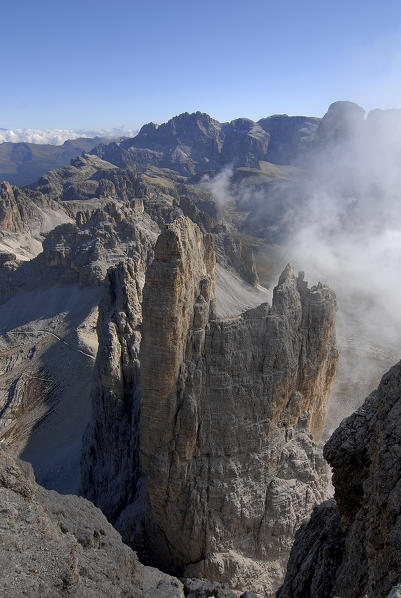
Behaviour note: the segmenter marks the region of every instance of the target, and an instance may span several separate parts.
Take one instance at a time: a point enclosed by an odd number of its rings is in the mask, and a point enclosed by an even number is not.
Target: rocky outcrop
[[[66,496],[47,490],[36,484],[31,466],[21,461],[13,460],[0,442],[0,508],[2,515],[1,525],[0,582],[4,595],[20,598],[27,595],[31,598],[61,598],[65,596],[82,598],[184,598],[184,586],[179,580],[153,568],[142,566],[133,551],[121,541],[120,535],[108,522],[102,513],[87,500],[71,495]],[[194,592],[192,597],[197,598],[203,595],[199,592]]]
[[[242,590],[256,589],[270,596],[280,581],[296,528],[325,494],[329,474],[318,444],[311,437],[320,438],[337,358],[334,333],[335,298],[332,292],[322,285],[309,290],[301,275],[297,278],[289,266],[284,271],[275,290],[272,308],[265,304],[231,319],[219,320],[215,317],[215,262],[212,238],[204,235],[188,218],[181,218],[164,229],[156,244],[154,260],[147,274],[142,305],[142,338],[139,356],[142,399],[138,423],[137,408],[132,407],[139,387],[132,384],[137,365],[135,348],[134,367],[113,385],[124,399],[128,412],[118,406],[114,414],[114,396],[106,418],[101,398],[101,427],[86,445],[83,457],[83,491],[88,495],[91,487],[103,482],[97,471],[108,477],[105,488],[124,488],[124,500],[130,501],[123,511],[119,492],[92,497],[116,523],[126,540],[164,569],[223,582]],[[118,339],[110,365],[128,363],[122,353],[124,334],[119,326]],[[136,465],[129,455],[137,437],[139,423],[139,468],[129,474],[127,467]],[[129,323],[127,304],[122,310],[117,296],[112,313],[122,312],[123,321]],[[102,455],[103,443],[114,454],[112,467]],[[129,279],[125,277],[123,287],[128,289]]]
[[[51,598],[69,596],[86,598],[105,597],[138,598],[142,597],[143,576],[142,569],[134,552],[122,542],[119,535],[99,510],[86,500],[75,496],[64,496],[43,489],[35,483],[31,470],[27,465],[23,467],[11,458],[0,444],[0,507],[2,514],[1,526],[0,583],[3,594],[17,598],[28,595],[32,598]]]
[[[309,151],[321,119],[312,117],[298,116],[289,116],[285,114],[278,114],[259,120],[258,123],[270,136],[270,140],[266,159],[270,162],[276,164],[292,164],[305,153]]]
[[[383,378],[377,390],[368,397],[364,404],[354,415],[342,422],[325,447],[325,455],[333,470],[333,483],[335,487],[335,499],[340,512],[342,529],[346,535],[343,559],[336,576],[335,592],[345,598],[356,596],[364,592],[373,598],[385,596],[395,584],[401,582],[401,570],[399,558],[401,547],[401,507],[400,492],[401,484],[400,447],[399,443],[401,415],[401,364],[397,363]]]
[[[288,564],[284,583],[277,594],[277,598],[328,598],[333,596],[333,587],[338,567],[341,561],[344,548],[344,536],[340,526],[340,518],[336,502],[331,499],[315,507],[309,522],[302,525],[296,534],[294,544]]]
[[[173,570],[183,567],[187,574],[228,582],[235,587],[249,587],[270,593],[278,581],[296,525],[324,491],[326,469],[316,447],[306,433],[291,431],[292,426],[321,435],[329,388],[335,369],[333,294],[326,288],[311,291],[287,268],[275,289],[272,309],[265,304],[230,321],[215,320],[213,314],[213,269],[206,264],[211,261],[210,249],[205,257],[191,249],[189,266],[188,251],[195,243],[184,229],[172,230],[161,237],[144,291],[141,367],[143,398],[140,425],[141,468],[145,476],[149,505],[145,523],[152,553],[157,555],[163,565]],[[320,329],[313,339],[304,332],[309,329]]]
[[[141,337],[140,327],[142,314],[141,300],[142,302],[143,270],[131,260],[110,270],[107,277],[105,293],[99,307],[99,315],[97,327],[99,346],[95,368],[95,384],[92,393],[92,417],[83,441],[84,446],[91,448],[83,457],[82,466],[81,486],[84,494],[97,505],[110,519],[115,520],[126,505],[133,502],[139,470],[138,459],[138,439],[137,434],[139,415],[139,352]]]
[[[134,258],[143,264],[147,263],[151,258],[155,241],[159,230],[156,224],[140,209],[109,200],[91,211],[77,211],[75,224],[67,224],[57,227],[48,234],[43,244],[43,252],[32,262],[32,268],[37,269],[42,278],[55,279],[65,283],[78,283],[82,286],[99,285],[104,281],[108,268],[126,258]]]
[[[0,224],[3,229],[13,232],[21,232],[23,225],[21,215],[18,209],[18,205],[15,199],[12,186],[7,182],[3,182],[1,185]]]
[[[367,596],[374,598],[397,595],[396,585],[401,581],[400,555],[401,551],[401,498],[400,432],[401,412],[401,361],[384,375],[378,388],[353,415],[344,420],[325,446],[324,455],[332,467],[336,506],[330,506],[330,511],[323,505],[296,539],[289,563],[286,584],[279,594],[279,598],[300,596],[296,589],[300,570],[305,578],[316,578],[317,570],[321,578],[332,579],[332,589],[325,595],[329,597],[356,598]],[[330,533],[320,534],[318,550],[308,544],[306,540],[314,535],[316,516],[320,519],[322,529],[331,529]],[[336,559],[329,561],[326,557],[327,553],[333,550],[333,538],[343,535],[345,539],[338,543]],[[302,595],[306,598],[318,596],[308,586]]]
[[[192,114],[184,113],[171,119],[166,123],[159,125],[152,123],[143,126],[136,137],[107,145],[100,145],[90,152],[122,168],[132,166],[141,167],[150,165],[172,169],[186,176],[195,174],[199,172],[219,169],[230,163],[236,166],[258,167],[259,160],[265,160],[269,143],[269,136],[260,125],[247,118],[236,119],[228,123],[220,123],[204,113],[197,112]]]
[[[156,223],[139,207],[127,205],[110,199],[102,202],[92,201],[83,202],[82,209],[70,210],[75,222],[71,220],[52,229],[46,236],[41,245],[42,250],[34,259],[15,265],[10,257],[3,264],[0,257],[0,282],[4,279],[8,284],[0,285],[0,303],[5,301],[15,292],[19,290],[27,291],[56,284],[77,284],[81,287],[98,286],[103,284],[108,268],[127,258],[134,258],[145,265],[150,261],[159,229]]]
[[[11,185],[7,182],[1,183],[0,202],[0,227],[1,231],[17,233],[27,232],[36,233],[42,233],[47,232],[54,226],[70,219],[64,208],[39,192],[28,189],[21,189]]]
[[[327,112],[321,120],[316,133],[316,143],[322,146],[330,147],[335,150],[336,145],[340,143],[345,143],[348,141],[358,139],[363,130],[365,123],[365,110],[357,104],[347,101],[338,101],[331,104]]]

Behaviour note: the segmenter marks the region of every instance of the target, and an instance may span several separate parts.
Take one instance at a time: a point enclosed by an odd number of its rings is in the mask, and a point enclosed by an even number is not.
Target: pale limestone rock
[[[311,437],[320,438],[337,359],[334,330],[335,296],[326,286],[308,288],[301,275],[297,279],[289,266],[284,271],[275,290],[271,309],[266,303],[231,319],[217,320],[215,316],[215,262],[212,239],[185,216],[166,227],[157,241],[154,260],[146,276],[142,309],[142,340],[139,354],[142,402],[138,420],[139,384],[132,384],[138,371],[137,343],[124,341],[125,335],[116,324],[115,314],[128,323],[133,304],[121,302],[119,293],[128,298],[135,281],[126,273],[120,291],[111,293],[109,314],[105,311],[102,343],[111,348],[101,363],[109,365],[112,379],[100,381],[95,405],[95,435],[87,436],[83,456],[82,489],[115,521],[125,539],[141,550],[143,556],[174,572],[183,570],[186,576],[206,577],[242,590],[253,589],[271,596],[281,580],[295,531],[325,494],[329,474],[319,446]],[[134,458],[139,426],[139,464]],[[128,370],[122,376],[119,363],[128,363]],[[110,340],[107,325],[117,332]],[[104,396],[112,397],[105,408]],[[105,454],[107,447],[112,463]]]
[[[143,594],[143,576],[142,569],[134,552],[122,542],[118,533],[107,521],[103,514],[85,499],[74,496],[63,496],[51,491],[46,491],[35,483],[31,470],[13,460],[0,443],[0,510],[2,515],[0,526],[1,547],[0,556],[0,584],[2,595],[14,598],[60,598],[64,596],[80,598],[140,598]]]
[[[164,573],[153,567],[143,567],[143,598],[184,598],[184,588],[182,582],[175,578]]]

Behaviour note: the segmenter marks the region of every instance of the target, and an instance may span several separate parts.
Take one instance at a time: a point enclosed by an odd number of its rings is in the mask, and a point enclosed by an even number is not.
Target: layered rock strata
[[[292,551],[284,586],[278,594],[280,598],[302,596],[306,598],[320,596],[312,591],[317,576],[331,579],[331,588],[324,596],[347,598],[382,598],[388,595],[398,595],[396,585],[401,583],[401,466],[400,462],[401,404],[401,361],[384,375],[378,388],[353,415],[344,420],[325,446],[324,453],[333,470],[333,479],[336,505],[323,505],[319,507],[321,527],[327,529],[328,533],[320,537],[318,551],[305,540],[313,534],[315,515],[297,538]],[[336,566],[323,557],[334,548],[333,539],[345,536],[341,544],[337,545]],[[298,593],[300,569],[310,581],[303,594]]]
[[[166,227],[156,243],[154,260],[147,274],[142,302],[142,340],[139,354],[142,403],[139,420],[134,406],[139,387],[132,384],[138,370],[137,347],[131,355],[132,368],[122,375],[126,355],[124,327],[116,326],[114,314],[109,320],[116,331],[110,355],[111,372],[117,365],[119,374],[110,396],[108,414],[103,406],[103,391],[97,392],[95,414],[97,434],[88,436],[83,456],[82,490],[89,497],[93,487],[119,488],[123,478],[127,505],[123,511],[119,490],[110,502],[107,491],[92,497],[114,521],[120,509],[117,525],[128,542],[141,547],[146,555],[167,570],[229,583],[232,587],[259,590],[270,596],[281,580],[295,530],[325,494],[329,474],[319,446],[311,437],[320,438],[337,359],[334,330],[335,300],[333,292],[320,285],[309,290],[301,275],[297,278],[290,266],[285,269],[274,292],[272,308],[265,304],[233,318],[218,320],[215,315],[215,261],[212,238],[202,232],[185,216]],[[117,294],[112,311],[135,328],[135,318],[127,317],[133,303],[122,308]],[[135,461],[126,461],[139,431],[139,471],[126,471]],[[103,443],[116,459],[110,467],[103,455]],[[115,395],[127,397],[128,412],[121,408]],[[129,288],[127,277],[122,287]]]

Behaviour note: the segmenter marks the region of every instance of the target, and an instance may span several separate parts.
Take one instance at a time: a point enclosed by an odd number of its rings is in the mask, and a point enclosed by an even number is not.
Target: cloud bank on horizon
[[[33,129],[29,128],[13,129],[6,129],[0,128],[0,143],[9,142],[17,143],[21,142],[28,143],[58,145],[62,145],[65,141],[85,137],[83,138],[103,137],[109,139],[113,139],[123,137],[132,137],[137,134],[137,130],[130,129],[123,127],[117,128],[93,130],[52,129]]]

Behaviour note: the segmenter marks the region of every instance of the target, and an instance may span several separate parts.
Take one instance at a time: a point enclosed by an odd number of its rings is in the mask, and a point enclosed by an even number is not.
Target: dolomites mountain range
[[[328,470],[313,439],[321,436],[337,359],[334,328],[335,296],[327,287],[310,288],[287,267],[274,291],[272,309],[266,304],[227,319],[215,318],[215,258],[211,236],[206,236],[186,217],[169,224],[159,236],[143,290],[135,266],[119,267],[110,276],[109,295],[103,304],[100,318],[97,386],[93,398],[94,419],[85,437],[82,459],[82,491],[112,519],[126,540],[141,551],[144,558],[169,571],[228,583],[236,589],[251,589],[271,596],[281,579],[295,529],[327,490]]]
[[[150,568],[144,575],[179,595],[236,596],[248,590],[272,597],[282,582],[296,530],[326,496],[329,474],[320,442],[326,423],[329,395],[337,363],[334,325],[335,295],[325,284],[311,287],[288,265],[280,275],[272,243],[289,235],[280,202],[300,189],[298,208],[306,207],[303,180],[317,154],[336,156],[384,122],[397,120],[397,113],[364,114],[358,106],[339,101],[322,120],[278,115],[256,123],[245,119],[222,124],[201,113],[181,115],[162,125],[146,125],[134,139],[101,146],[72,160],[70,165],[44,174],[36,183],[22,189],[3,182],[0,203],[0,332],[1,336],[0,439],[14,457],[19,455],[32,463],[38,480],[48,488],[75,493],[79,490],[98,505],[144,562],[185,578],[183,586]],[[309,528],[297,535],[295,569],[305,571],[306,583],[294,575],[294,555],[290,559],[284,594],[319,587],[358,597],[354,579],[342,585],[328,572],[336,570],[346,579],[346,558],[352,560],[352,547],[364,544],[371,571],[366,591],[381,587],[387,592],[398,581],[396,564],[384,580],[376,544],[352,534],[348,556],[342,557],[344,535],[353,522],[344,523],[341,508],[349,509],[347,489],[342,492],[340,463],[334,503],[323,503],[313,514]],[[80,591],[85,576],[74,556],[70,569],[75,589],[63,583],[62,592]],[[307,564],[313,557],[319,563],[312,581]],[[129,552],[127,567],[136,570],[134,553]],[[333,530],[331,545],[324,549],[328,530]],[[2,462],[14,467],[4,451]],[[346,393],[350,379],[342,378]],[[259,210],[263,198],[268,210]],[[361,443],[370,442],[363,431]]]
[[[88,420],[91,373],[97,348],[96,323],[98,302],[108,267],[132,258],[145,269],[152,259],[154,247],[161,225],[187,212],[196,220],[204,231],[211,231],[214,236],[226,292],[236,297],[235,307],[242,301],[247,305],[255,305],[268,295],[256,287],[257,279],[252,252],[234,230],[219,221],[212,195],[160,171],[143,174],[120,170],[94,156],[86,156],[73,161],[71,166],[48,174],[37,183],[37,190],[19,189],[3,182],[1,193],[1,302],[2,360],[5,374],[2,378],[2,427],[9,443],[35,463],[38,480],[58,489],[78,491],[79,461],[81,436]],[[38,423],[47,413],[43,438]],[[69,367],[78,371],[80,376],[71,378]],[[67,411],[71,425],[63,426]],[[54,438],[46,451],[49,434]],[[249,282],[240,281],[242,271]]]

